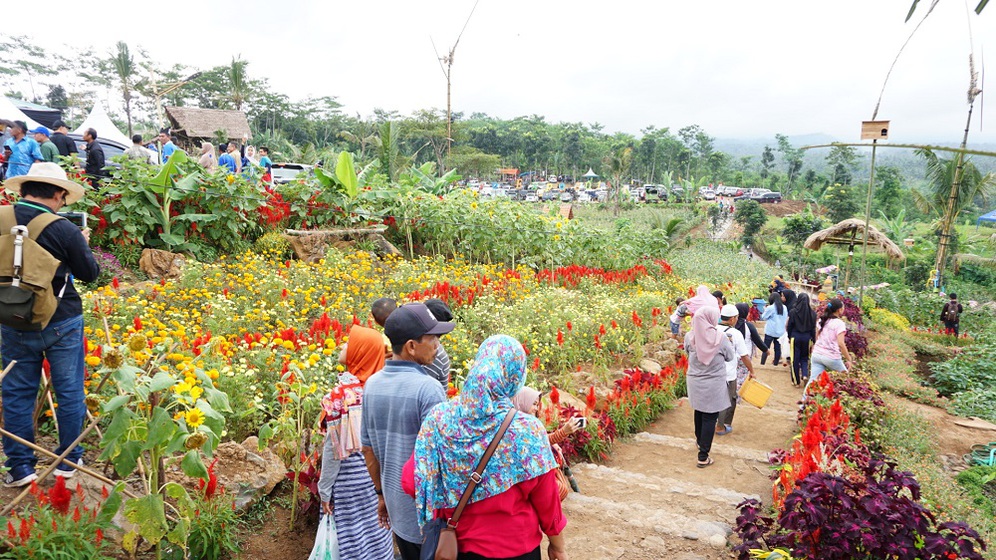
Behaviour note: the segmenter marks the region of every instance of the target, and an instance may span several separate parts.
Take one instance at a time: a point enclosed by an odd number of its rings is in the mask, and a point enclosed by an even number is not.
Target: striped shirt
[[[445,391],[449,380],[451,363],[450,358],[441,343],[437,348],[436,356],[433,362],[423,367],[428,375],[439,382]]]
[[[386,361],[384,369],[371,376],[364,386],[361,438],[362,445],[371,448],[380,465],[381,485],[392,528],[395,534],[409,542],[422,543],[421,531],[418,523],[414,499],[401,489],[401,478],[402,468],[414,451],[415,441],[423,420],[434,406],[446,400],[446,396],[439,383],[429,376],[421,366],[413,362],[397,360]]]

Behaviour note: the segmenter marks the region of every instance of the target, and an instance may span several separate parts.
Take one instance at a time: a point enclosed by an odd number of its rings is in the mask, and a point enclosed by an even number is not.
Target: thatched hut
[[[236,141],[242,142],[247,138],[251,137],[248,120],[245,113],[235,110],[220,110],[191,107],[167,107],[165,111],[170,123],[172,133],[177,137],[178,145],[190,153],[197,153],[202,142]]]
[[[849,283],[850,266],[853,254],[853,248],[861,246],[866,238],[869,246],[883,250],[890,259],[903,260],[905,256],[899,246],[874,226],[869,225],[866,232],[864,220],[852,218],[842,221],[828,228],[814,233],[807,238],[803,246],[807,249],[818,250],[825,244],[834,245],[843,245],[852,248],[849,252],[846,270],[845,285]]]

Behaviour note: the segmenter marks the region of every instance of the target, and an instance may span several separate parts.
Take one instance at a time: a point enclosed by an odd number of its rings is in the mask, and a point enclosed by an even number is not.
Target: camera
[[[78,226],[81,230],[87,228],[87,213],[81,212],[57,212],[58,215],[65,218],[74,224]]]
[[[572,419],[579,429],[585,429],[587,426],[587,418],[585,417],[576,417]]]

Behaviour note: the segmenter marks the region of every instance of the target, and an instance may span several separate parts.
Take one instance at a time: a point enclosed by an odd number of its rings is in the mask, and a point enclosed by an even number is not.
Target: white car
[[[700,194],[703,200],[716,200],[716,192],[711,189],[703,189]]]

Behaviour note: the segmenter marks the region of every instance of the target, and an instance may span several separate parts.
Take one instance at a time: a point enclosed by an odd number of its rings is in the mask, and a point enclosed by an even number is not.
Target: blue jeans
[[[809,385],[818,380],[824,371],[832,371],[847,372],[846,366],[841,358],[832,358],[814,353],[811,358],[811,367],[810,378],[806,385],[807,390]]]
[[[4,368],[12,361],[17,362],[2,382],[3,413],[4,429],[28,441],[34,442],[34,409],[39,390],[43,359],[48,358],[51,372],[51,384],[58,403],[56,414],[59,426],[59,446],[54,452],[60,455],[80,435],[85,417],[83,319],[81,315],[47,325],[44,330],[36,332],[17,330],[6,326],[0,327],[2,361]],[[19,471],[33,470],[37,460],[32,449],[3,436],[2,444],[7,458],[6,465],[17,475],[27,474]],[[78,446],[66,456],[70,461],[79,462],[84,448]]]

